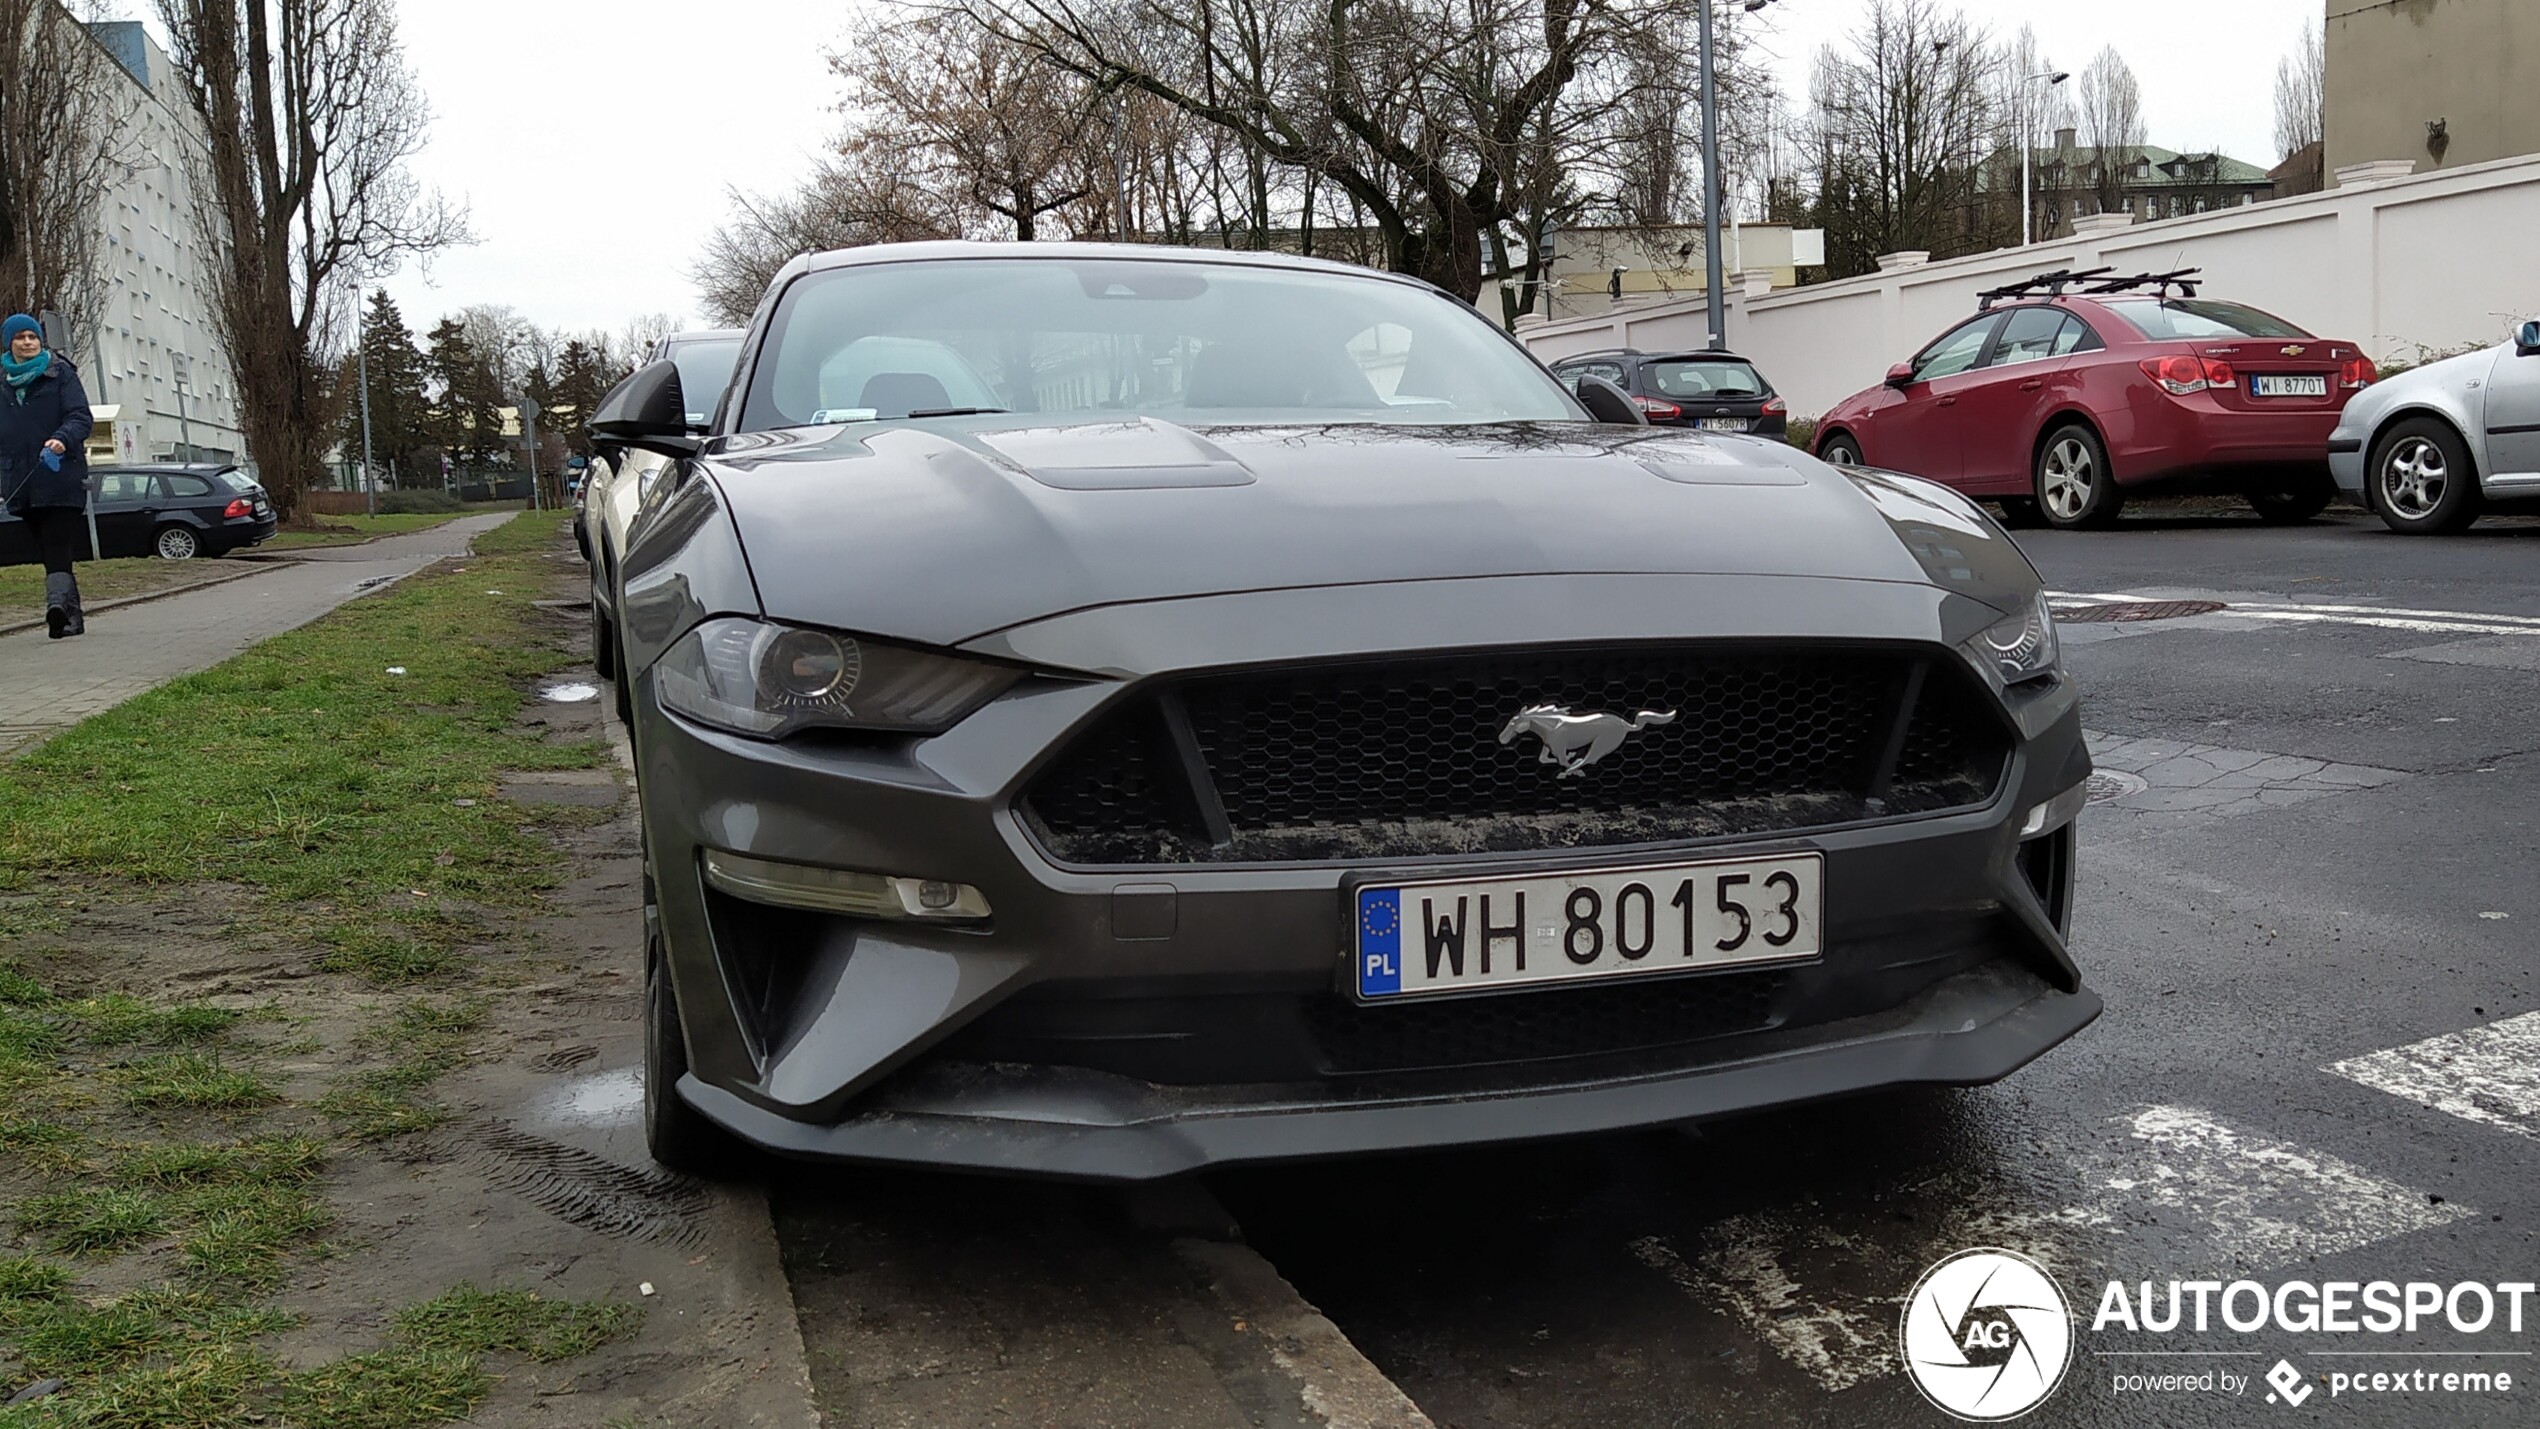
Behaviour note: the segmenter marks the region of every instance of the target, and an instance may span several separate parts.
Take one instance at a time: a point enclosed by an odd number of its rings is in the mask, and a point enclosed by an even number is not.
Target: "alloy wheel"
[[[2449,483],[2448,465],[2440,446],[2423,436],[2408,436],[2395,444],[2383,462],[2380,477],[2381,494],[2388,508],[2405,519],[2422,520],[2431,516],[2441,502]]]
[[[158,532],[155,544],[156,552],[161,558],[171,560],[185,560],[193,558],[198,552],[199,542],[192,531],[182,526],[169,526]]]
[[[2068,521],[2077,520],[2089,504],[2095,483],[2095,461],[2086,444],[2076,436],[2065,436],[2054,443],[2047,452],[2040,495],[2048,510],[2058,519]]]

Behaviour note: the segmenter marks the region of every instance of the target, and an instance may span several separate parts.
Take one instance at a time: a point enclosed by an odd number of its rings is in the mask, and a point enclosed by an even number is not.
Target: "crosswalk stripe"
[[[2021,1251],[2056,1269],[2090,1274],[2114,1264],[2140,1274],[2153,1268],[2124,1246],[2149,1221],[2202,1242],[2153,1250],[2159,1264],[2183,1273],[2256,1272],[2348,1251],[2476,1215],[2470,1208],[2440,1202],[2338,1157],[2230,1124],[2198,1108],[2157,1104],[2114,1118],[2109,1139],[2061,1153],[2074,1201],[2043,1213],[2007,1204],[2018,1192],[1952,1172],[1878,1193],[1873,1204],[1910,1200],[1920,1233],[1900,1238],[1884,1211],[1863,1207],[1860,1215],[1766,1211],[1725,1218],[1704,1227],[1685,1252],[1658,1235],[1633,1241],[1632,1254],[1697,1304],[1723,1310],[1774,1352],[1831,1392],[1894,1371],[1894,1315],[1917,1274],[1949,1253],[1986,1244]],[[1810,1291],[1802,1282],[1823,1272],[1853,1283],[1885,1279],[1893,1294]]]
[[[2341,1061],[2326,1069],[2361,1084],[2460,1118],[2540,1139],[2540,1011]]]

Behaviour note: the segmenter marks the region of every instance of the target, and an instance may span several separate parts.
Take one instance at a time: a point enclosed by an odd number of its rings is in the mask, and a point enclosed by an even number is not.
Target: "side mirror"
[[[1648,426],[1648,417],[1626,392],[1610,380],[1594,375],[1583,375],[1577,381],[1576,392],[1581,403],[1595,420],[1606,425]]]
[[[2529,356],[2540,353],[2540,319],[2523,322],[2517,330],[2516,341],[2517,356]]]
[[[1913,382],[1913,369],[1910,364],[1901,362],[1891,366],[1887,371],[1884,378],[1884,385],[1892,388],[1901,389]]]
[[[637,370],[603,398],[587,427],[593,438],[677,458],[696,455],[702,445],[688,427],[682,385],[675,362],[665,359]]]

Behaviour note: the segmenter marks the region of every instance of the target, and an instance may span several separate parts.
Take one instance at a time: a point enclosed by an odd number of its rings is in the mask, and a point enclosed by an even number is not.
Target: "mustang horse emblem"
[[[1587,767],[1615,751],[1631,734],[1648,727],[1673,723],[1677,712],[1640,711],[1628,722],[1617,714],[1573,714],[1556,704],[1537,704],[1522,709],[1500,730],[1499,742],[1505,746],[1528,732],[1542,741],[1539,762],[1561,766],[1560,778],[1581,776]]]

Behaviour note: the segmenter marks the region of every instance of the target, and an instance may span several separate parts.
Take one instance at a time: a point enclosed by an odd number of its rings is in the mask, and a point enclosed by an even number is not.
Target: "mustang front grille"
[[[1163,685],[1130,697],[1075,740],[1028,789],[1022,808],[1036,835],[1062,861],[1090,866],[1392,859],[1614,845],[1796,830],[1981,804],[1993,797],[2011,737],[1956,657],[1889,650],[1712,648],[1478,655],[1209,676]]]

